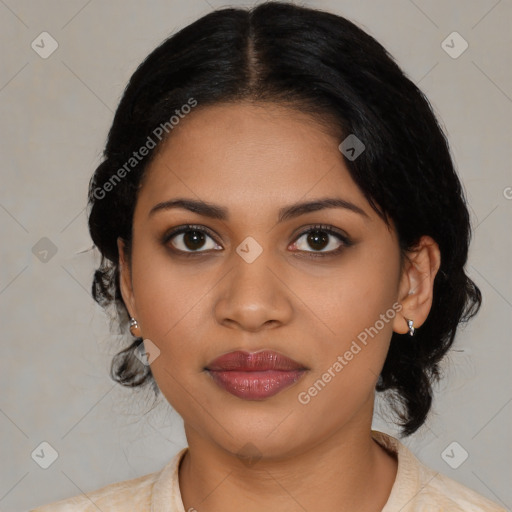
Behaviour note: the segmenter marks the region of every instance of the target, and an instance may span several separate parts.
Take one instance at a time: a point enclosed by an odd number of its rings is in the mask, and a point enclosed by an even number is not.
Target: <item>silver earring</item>
[[[415,329],[413,326],[413,320],[412,320],[405,318],[406,321],[408,326],[408,334],[411,336],[413,336],[415,331]]]
[[[139,327],[138,324],[137,320],[133,317],[131,317],[130,320],[130,330],[131,334],[135,337],[137,337],[133,330],[137,329]]]

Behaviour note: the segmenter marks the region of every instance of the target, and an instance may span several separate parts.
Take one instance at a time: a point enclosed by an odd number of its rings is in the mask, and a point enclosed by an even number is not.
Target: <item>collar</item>
[[[405,506],[412,501],[421,488],[418,468],[421,464],[411,451],[397,439],[382,432],[371,430],[372,438],[383,447],[397,456],[398,464],[396,479],[387,502],[381,512],[395,512]],[[174,456],[171,460],[160,472],[154,484],[152,492],[151,512],[185,512],[179,485],[179,466],[189,448],[185,447]]]

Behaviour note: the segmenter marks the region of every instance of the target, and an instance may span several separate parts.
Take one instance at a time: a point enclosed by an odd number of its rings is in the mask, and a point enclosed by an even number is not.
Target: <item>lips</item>
[[[252,353],[241,351],[237,351],[222,355],[209,363],[205,369],[219,387],[240,398],[248,400],[261,400],[271,397],[298,381],[308,369],[303,365],[275,351],[266,350]]]
[[[247,372],[273,370],[284,371],[293,370],[306,369],[303,365],[277,352],[266,350],[264,351],[250,353],[242,351],[237,351],[222,355],[211,362],[206,368],[210,370],[226,371],[235,370]]]

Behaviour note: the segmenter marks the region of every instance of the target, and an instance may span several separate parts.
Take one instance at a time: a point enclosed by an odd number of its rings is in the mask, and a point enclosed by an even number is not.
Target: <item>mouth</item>
[[[246,400],[263,400],[273,396],[297,382],[309,368],[275,351],[264,350],[259,352],[250,353],[242,351],[237,351],[222,355],[211,362],[205,368],[215,384],[233,395]]]

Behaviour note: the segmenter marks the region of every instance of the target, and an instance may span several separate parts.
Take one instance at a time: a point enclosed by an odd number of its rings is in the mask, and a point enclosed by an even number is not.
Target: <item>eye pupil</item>
[[[329,235],[324,231],[318,230],[314,230],[309,233],[308,238],[308,242],[313,249],[319,250],[323,249],[328,243],[328,239]],[[320,247],[317,246],[320,245]]]
[[[204,245],[205,239],[205,235],[201,231],[195,230],[190,230],[185,232],[183,238],[184,243],[188,249],[194,250],[200,248]],[[199,241],[199,245],[197,245],[198,243]]]

